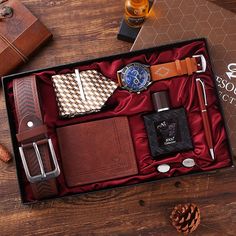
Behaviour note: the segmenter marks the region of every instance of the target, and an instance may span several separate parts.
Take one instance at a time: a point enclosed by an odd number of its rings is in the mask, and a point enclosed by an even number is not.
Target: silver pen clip
[[[207,99],[205,85],[203,81],[199,78],[197,78],[196,81],[197,83],[199,81],[201,83],[203,92],[204,100],[206,107],[208,104],[207,103]]]

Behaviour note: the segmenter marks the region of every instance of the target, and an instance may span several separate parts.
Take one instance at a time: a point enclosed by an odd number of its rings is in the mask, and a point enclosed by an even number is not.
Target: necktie
[[[104,76],[99,72],[95,70],[87,70],[85,71],[80,71],[78,79],[78,73],[65,74],[57,75],[52,76],[53,83],[57,99],[59,110],[59,116],[63,118],[68,117],[68,118],[76,116],[100,111],[108,99],[113,93],[117,87],[117,84]]]

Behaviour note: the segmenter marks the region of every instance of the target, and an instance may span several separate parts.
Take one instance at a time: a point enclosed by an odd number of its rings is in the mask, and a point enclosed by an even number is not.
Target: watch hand
[[[135,80],[138,78],[136,76],[130,75],[131,81],[130,80],[131,84],[132,85],[136,85],[138,83],[135,83]]]
[[[140,81],[138,77],[135,77],[133,81],[134,86],[135,85],[139,85],[140,83]]]
[[[134,76],[138,75],[139,73],[137,70],[133,70],[132,72]]]

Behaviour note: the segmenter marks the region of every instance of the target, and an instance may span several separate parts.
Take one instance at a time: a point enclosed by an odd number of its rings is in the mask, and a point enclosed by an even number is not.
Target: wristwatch
[[[147,88],[152,82],[164,79],[170,78],[187,74],[191,75],[194,73],[200,73],[205,72],[206,68],[206,61],[204,55],[194,55],[194,56],[186,58],[182,60],[175,60],[174,62],[170,62],[161,64],[153,65],[151,66],[142,64],[137,62],[131,63],[127,65],[123,68],[121,70],[117,71],[117,75],[118,81],[120,87],[129,91],[139,93]]]

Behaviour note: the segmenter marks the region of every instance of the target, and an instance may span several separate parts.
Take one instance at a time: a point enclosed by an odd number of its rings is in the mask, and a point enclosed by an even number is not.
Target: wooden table
[[[194,235],[235,235],[236,227],[236,172],[234,168],[226,169],[205,174],[198,174],[161,180],[156,182],[136,186],[65,198],[29,206],[25,206],[21,204],[19,195],[14,162],[7,164],[0,162],[0,235],[106,235],[148,235],[169,236],[176,235],[176,230],[169,224],[169,215],[173,207],[179,203],[195,202],[201,209],[201,224]],[[20,68],[21,71],[72,62],[122,52],[129,51],[131,44],[116,40],[116,36],[123,11],[123,0],[52,0],[48,1],[32,0],[22,0],[25,5],[47,25],[54,35],[54,40],[45,47],[26,65]],[[1,89],[0,116],[0,127],[1,131],[0,142],[11,148],[6,112]]]

